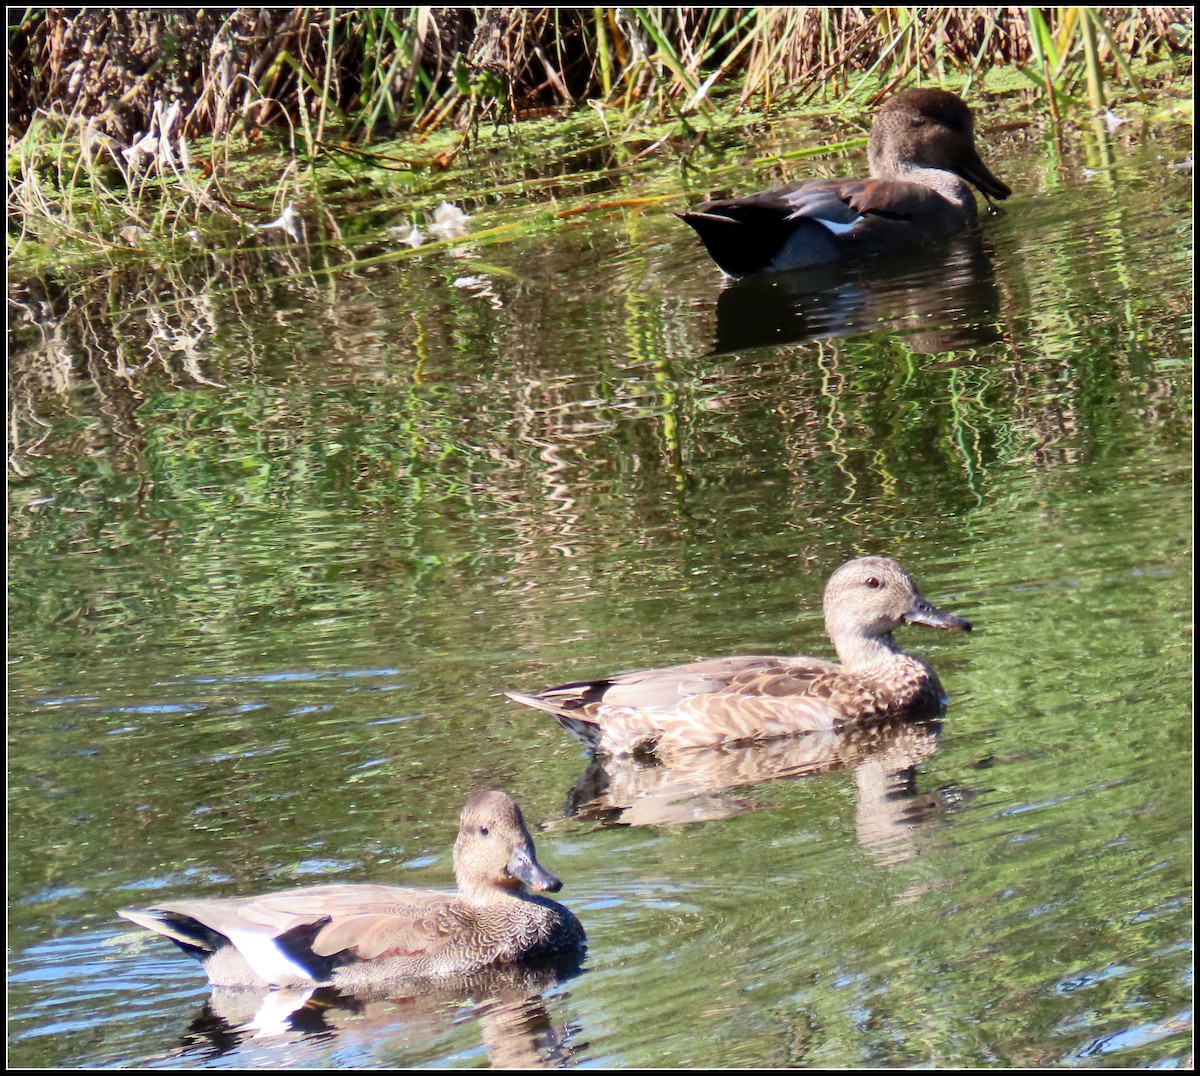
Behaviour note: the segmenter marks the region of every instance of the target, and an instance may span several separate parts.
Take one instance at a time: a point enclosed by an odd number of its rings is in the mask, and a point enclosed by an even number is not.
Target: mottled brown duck
[[[892,632],[908,622],[948,630],[971,631],[970,621],[938,609],[925,599],[908,573],[895,562],[883,557],[862,557],[843,564],[828,580],[823,601],[825,625],[841,663],[807,656],[733,656],[561,685],[532,695],[507,693],[512,700],[549,713],[566,729],[598,752],[619,755],[767,740],[817,730],[828,730],[895,716],[925,716],[943,708],[946,696],[936,674],[925,661],[900,649]]]
[[[472,796],[463,809],[454,850],[456,893],[376,884],[330,884],[295,889],[262,896],[180,900],[145,909],[125,909],[118,914],[145,928],[164,935],[202,964],[213,986],[265,987],[331,985],[349,989],[394,980],[437,980],[467,975],[481,969],[582,950],[586,936],[576,917],[564,906],[527,890],[558,892],[562,883],[537,862],[533,843],[518,806],[504,791],[485,791]]]

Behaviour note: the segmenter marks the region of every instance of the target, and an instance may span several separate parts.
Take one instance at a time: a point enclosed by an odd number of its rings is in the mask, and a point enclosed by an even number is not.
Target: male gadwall
[[[529,959],[582,950],[586,937],[573,912],[552,900],[529,893],[524,887],[557,893],[562,882],[540,866],[518,805],[503,791],[485,791],[472,796],[462,811],[454,853],[457,893],[371,884],[336,884],[307,887],[254,897],[183,900],[144,909],[123,909],[118,914],[147,929],[161,933],[202,964],[213,986],[308,986],[327,983],[347,989],[397,979],[444,979]]]
[[[975,147],[971,109],[955,94],[939,89],[911,89],[891,97],[874,114],[868,148],[871,179],[826,179],[794,184],[743,197],[703,203],[678,216],[698,232],[713,260],[731,277],[794,269],[905,249],[964,229],[978,218],[975,200],[965,179],[987,197],[1006,199],[1012,191],[985,166]]]
[[[892,559],[864,556],[841,565],[828,580],[823,601],[825,625],[842,664],[806,656],[733,656],[567,684],[530,695],[507,693],[512,700],[550,713],[563,726],[591,748],[614,755],[765,740],[816,730],[826,730],[893,716],[927,714],[939,710],[946,702],[942,686],[928,663],[899,649],[891,632],[906,623],[970,632],[970,621],[939,610],[922,596],[911,577]]]

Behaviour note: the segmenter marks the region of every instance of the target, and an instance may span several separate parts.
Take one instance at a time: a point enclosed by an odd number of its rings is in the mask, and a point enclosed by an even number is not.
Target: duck
[[[564,684],[532,694],[505,692],[511,700],[552,715],[561,726],[597,753],[613,756],[666,753],[698,747],[731,746],[806,733],[831,731],[897,717],[926,717],[940,712],[948,699],[937,676],[925,661],[900,649],[892,633],[906,623],[969,633],[971,621],[937,608],[923,596],[912,578],[894,559],[865,555],[842,564],[829,578],[823,596],[824,624],[838,656],[838,662],[807,656],[730,656]]]
[[[455,892],[377,884],[325,884],[248,897],[183,899],[144,909],[121,909],[119,916],[166,937],[202,964],[212,987],[283,988],[330,986],[351,990],[388,981],[436,981],[465,976],[544,957],[550,959],[584,950],[587,936],[572,911],[539,893],[558,892],[563,883],[540,865],[519,806],[507,792],[492,790],[474,794],[462,809],[454,852]]]
[[[870,178],[824,179],[789,185],[746,196],[705,202],[677,215],[697,232],[714,261],[730,277],[786,271],[903,250],[955,233],[977,222],[977,207],[969,183],[988,199],[1005,200],[1013,191],[983,163],[976,148],[972,111],[958,95],[936,87],[903,90],[883,103],[873,116],[868,148]]]

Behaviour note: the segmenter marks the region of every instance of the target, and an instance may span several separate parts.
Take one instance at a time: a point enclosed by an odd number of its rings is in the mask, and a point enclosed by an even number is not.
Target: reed
[[[9,32],[10,140],[23,134],[39,112],[65,123],[97,121],[105,134],[122,141],[147,128],[155,101],[177,99],[185,105],[184,130],[216,137],[283,120],[317,140],[333,125],[343,136],[362,141],[402,131],[424,132],[447,124],[463,131],[483,119],[506,120],[534,111],[598,101],[624,112],[661,117],[705,111],[714,91],[735,91],[741,106],[847,91],[866,75],[886,84],[912,76],[938,78],[1000,66],[1024,70],[1044,94],[1070,96],[1085,79],[1093,105],[1102,83],[1136,84],[1130,61],[1171,58],[1191,71],[1192,8],[906,8],[902,7],[652,8],[494,8],[235,9],[230,11],[28,8]]]

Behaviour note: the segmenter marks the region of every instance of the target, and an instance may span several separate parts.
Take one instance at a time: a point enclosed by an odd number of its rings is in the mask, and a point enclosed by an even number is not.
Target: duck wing
[[[679,216],[699,234],[710,255],[727,274],[742,276],[769,268],[801,268],[902,247],[960,229],[973,215],[973,208],[959,206],[929,185],[894,179],[829,179],[796,184],[742,197],[706,202]]]
[[[815,658],[759,655],[741,655],[699,661],[667,668],[620,674],[605,681],[592,682],[597,685],[607,683],[601,699],[608,705],[655,709],[678,705],[680,701],[703,695],[785,696],[803,694],[824,677],[841,671],[839,664]]]
[[[896,221],[907,221],[945,214],[948,200],[935,189],[924,184],[892,179],[849,179],[810,182],[796,189],[786,198],[793,207],[788,219],[806,218],[818,220],[839,235],[866,216]]]
[[[839,664],[815,658],[747,655],[705,660],[672,667],[626,673],[603,679],[561,685],[532,696],[509,694],[514,700],[550,713],[571,732],[591,747],[614,754],[649,752],[662,746],[687,747],[763,740],[810,730],[834,728],[840,717],[831,700],[848,678]]]
[[[171,902],[146,910],[125,910],[119,913],[137,924],[165,935],[208,966],[208,958],[231,946],[259,978],[273,985],[328,981],[337,966],[390,957],[433,957],[469,930],[470,922],[452,894],[377,885],[332,885],[309,887],[251,898],[203,899]]]
[[[575,682],[544,690],[536,696],[516,696],[522,703],[533,698],[544,704],[539,708],[566,713],[589,709],[600,705],[629,707],[646,710],[670,709],[695,696],[714,694],[774,695],[802,694],[824,678],[841,673],[841,666],[833,662],[805,657],[744,655],[705,660],[663,668],[622,673],[608,678]]]

